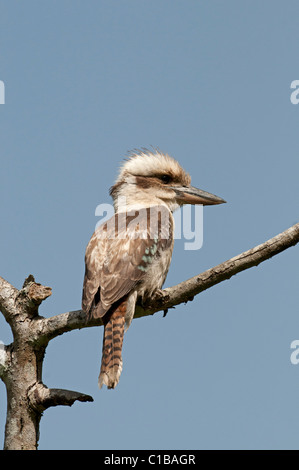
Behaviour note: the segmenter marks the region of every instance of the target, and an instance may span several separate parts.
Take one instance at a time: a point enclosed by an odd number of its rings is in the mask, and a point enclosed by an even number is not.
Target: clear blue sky
[[[298,221],[299,179],[299,107],[290,103],[291,81],[299,79],[298,57],[299,35],[299,1],[238,1],[162,0],[12,1],[1,3],[0,36],[0,78],[5,84],[5,105],[0,105],[1,125],[1,213],[0,274],[19,289],[30,272],[38,281],[53,288],[53,296],[43,303],[40,314],[48,316],[80,308],[85,248],[96,223],[95,209],[98,204],[111,202],[108,193],[122,159],[132,148],[155,146],[177,158],[191,174],[194,185],[227,199],[227,205],[204,208],[204,243],[200,251],[185,251],[182,240],[176,241],[172,265],[165,286],[174,285],[272,237]],[[298,284],[298,246],[205,292],[186,305],[179,306],[162,319],[162,314],[134,321],[126,335],[123,354],[124,368],[118,388],[112,392],[96,388],[101,356],[102,328],[90,328],[65,334],[49,343],[42,377],[46,386],[78,390],[94,396],[94,403],[47,409],[41,421],[40,449],[299,449],[299,367],[290,363],[290,343],[299,337]],[[2,381],[0,385],[0,433],[3,437],[7,396]],[[8,344],[12,339],[7,324],[0,317],[0,340]]]

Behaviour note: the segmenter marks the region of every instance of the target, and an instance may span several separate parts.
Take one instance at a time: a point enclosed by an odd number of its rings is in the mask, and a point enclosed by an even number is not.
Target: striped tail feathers
[[[103,340],[102,359],[101,368],[98,383],[100,389],[104,384],[110,389],[115,388],[119,381],[122,370],[122,349],[124,333],[125,321],[127,306],[127,300],[124,300],[118,304],[114,310],[108,314],[107,318],[103,317],[104,323],[104,331]]]

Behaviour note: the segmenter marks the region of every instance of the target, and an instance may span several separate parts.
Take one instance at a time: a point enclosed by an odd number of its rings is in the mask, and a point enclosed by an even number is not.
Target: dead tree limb
[[[163,311],[189,301],[196,295],[221,282],[251,267],[256,266],[287,249],[295,245],[299,242],[299,222],[297,224],[267,241],[220,264],[179,284],[157,292],[144,306],[137,305],[135,314],[135,318],[151,315],[159,311]],[[94,320],[86,324],[85,314],[80,310],[76,310],[54,316],[47,319],[43,319],[37,327],[37,337],[47,339],[51,339],[68,331],[75,329],[101,325],[101,319]]]
[[[39,424],[43,411],[51,406],[62,405],[71,405],[76,401],[93,401],[92,397],[78,392],[56,389],[48,389],[42,382],[42,368],[45,351],[48,341],[34,341],[35,324],[41,320],[38,314],[38,307],[42,301],[51,295],[51,289],[35,282],[31,274],[25,281],[21,291],[15,288],[2,278],[0,278],[0,308],[11,328],[13,333],[13,342],[7,346],[1,345],[0,354],[0,377],[6,385],[7,393],[7,417],[6,421],[4,449],[15,450],[33,450],[37,448],[39,433]]]
[[[13,342],[6,346],[0,344],[0,377],[7,387],[7,416],[4,449],[36,449],[38,444],[39,424],[42,414],[46,409],[52,406],[63,405],[70,406],[76,401],[88,402],[93,400],[91,396],[78,392],[60,389],[49,389],[42,383],[42,368],[45,351],[49,341],[59,335],[72,330],[100,325],[101,319],[91,321],[87,323],[84,314],[81,310],[73,311],[46,318],[39,316],[38,308],[42,301],[51,295],[51,289],[35,282],[34,278],[30,275],[25,281],[21,290],[17,289],[0,276],[0,308],[13,333]],[[273,238],[198,275],[177,285],[158,292],[145,304],[136,306],[135,318],[151,315],[161,310],[165,312],[170,308],[193,299],[195,295],[227,279],[240,272],[257,265],[279,253],[299,243],[299,222]]]

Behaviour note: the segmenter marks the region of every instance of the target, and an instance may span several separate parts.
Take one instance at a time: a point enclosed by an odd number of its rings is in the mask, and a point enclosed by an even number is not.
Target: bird
[[[104,385],[109,389],[114,389],[119,381],[123,366],[122,353],[124,334],[130,325],[134,316],[136,303],[143,303],[151,298],[164,284],[170,265],[174,243],[174,223],[173,212],[184,204],[216,205],[227,202],[221,198],[191,185],[191,177],[174,158],[158,149],[151,150],[144,149],[131,151],[121,165],[119,173],[114,184],[110,189],[114,208],[114,215],[96,228],[86,248],[85,257],[85,270],[82,299],[82,309],[86,316],[86,320],[101,318],[104,327],[101,366],[98,381],[99,389]]]

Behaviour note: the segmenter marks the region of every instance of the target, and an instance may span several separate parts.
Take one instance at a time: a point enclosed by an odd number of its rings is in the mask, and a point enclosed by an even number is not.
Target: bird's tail
[[[104,383],[109,388],[107,389],[115,388],[119,381],[122,370],[122,348],[123,342],[125,321],[127,301],[123,300],[110,314],[109,312],[107,319],[104,318],[104,329],[103,344],[101,368],[98,383],[100,389]]]

